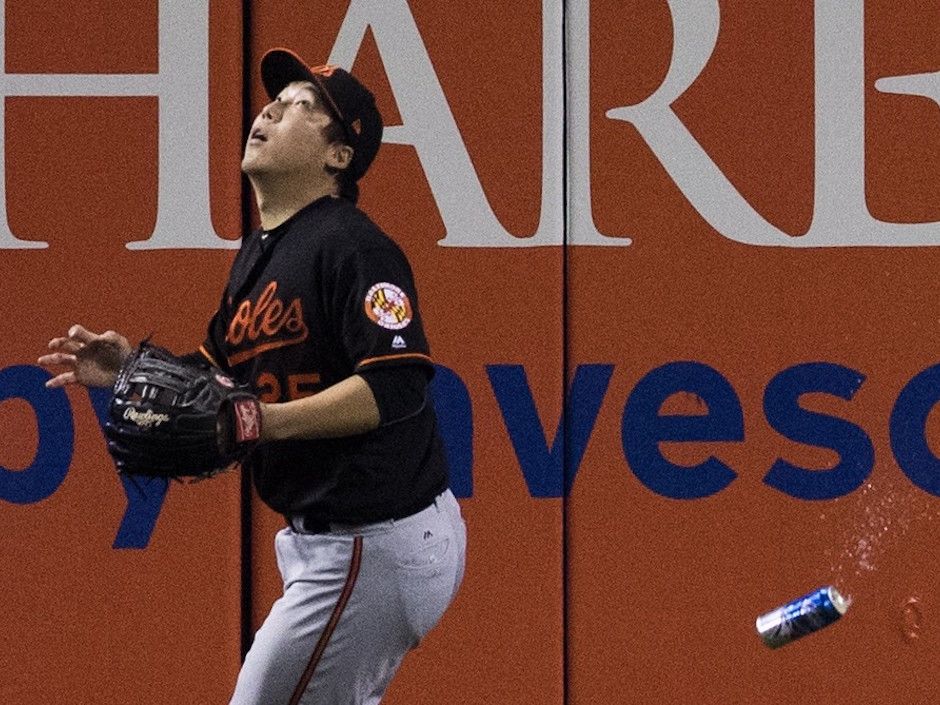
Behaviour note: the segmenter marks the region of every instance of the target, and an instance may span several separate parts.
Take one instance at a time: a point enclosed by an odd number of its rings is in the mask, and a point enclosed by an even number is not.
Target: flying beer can
[[[759,636],[768,647],[775,649],[834,623],[847,611],[849,603],[834,586],[825,586],[758,617],[756,621],[756,629]]]

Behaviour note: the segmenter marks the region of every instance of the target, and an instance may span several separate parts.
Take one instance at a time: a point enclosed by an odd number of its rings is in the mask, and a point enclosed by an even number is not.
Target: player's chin
[[[246,148],[241,165],[241,169],[243,173],[249,176],[254,175],[258,175],[264,173],[265,169],[264,161],[253,147],[250,145]]]

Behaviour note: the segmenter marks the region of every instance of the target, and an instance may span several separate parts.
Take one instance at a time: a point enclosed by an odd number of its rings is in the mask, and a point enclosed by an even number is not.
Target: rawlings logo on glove
[[[146,428],[152,426],[158,426],[162,423],[171,420],[168,414],[158,414],[148,409],[146,412],[140,412],[132,408],[126,408],[124,412],[123,417],[141,427]]]
[[[259,441],[261,433],[261,402],[245,387],[237,384],[220,370],[188,364],[168,351],[144,342],[124,364],[117,378],[105,428],[109,450],[120,473],[167,478],[208,477],[243,461]]]

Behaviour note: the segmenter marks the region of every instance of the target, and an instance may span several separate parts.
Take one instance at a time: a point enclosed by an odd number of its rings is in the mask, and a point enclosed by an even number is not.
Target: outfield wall
[[[333,2],[131,0],[54,6],[38,0],[6,2],[2,18],[0,268],[7,305],[0,321],[0,591],[8,604],[0,644],[0,700],[12,703],[223,703],[233,687],[245,641],[281,590],[271,543],[282,520],[253,499],[236,472],[194,485],[133,484],[116,476],[99,430],[108,392],[46,391],[47,372],[34,365],[47,340],[77,322],[188,351],[201,341],[241,233],[256,217],[238,169],[247,125],[264,102],[256,66],[265,48],[289,46],[312,61],[350,66],[374,91],[386,122],[385,143],[362,187],[361,205],[406,251],[414,267],[438,373],[432,389],[469,534],[467,578],[454,606],[401,670],[387,703],[638,703],[923,703],[936,702],[940,460],[940,327],[935,270],[940,234],[940,15],[931,4],[910,0],[493,2],[478,5],[400,0]],[[842,623],[780,651],[768,651],[753,633],[757,614],[830,582],[854,600]]]

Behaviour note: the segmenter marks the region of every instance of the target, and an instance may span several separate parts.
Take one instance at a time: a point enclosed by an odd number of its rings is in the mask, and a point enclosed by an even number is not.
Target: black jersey
[[[264,402],[281,402],[312,395],[358,372],[379,366],[417,365],[434,374],[411,269],[401,249],[350,201],[327,196],[315,201],[270,232],[257,231],[246,237],[233,265],[220,307],[210,322],[207,338],[201,350],[211,361],[249,384]],[[281,514],[306,514],[328,522],[363,523],[404,516],[427,506],[447,485],[446,463],[433,409],[429,399],[418,413],[366,433],[346,438],[269,442],[259,447],[249,462],[256,488],[263,501]]]

